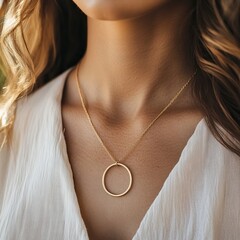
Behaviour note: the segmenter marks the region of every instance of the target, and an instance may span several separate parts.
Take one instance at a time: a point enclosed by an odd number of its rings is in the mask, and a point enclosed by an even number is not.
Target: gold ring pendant
[[[131,190],[132,182],[132,176],[131,172],[127,166],[121,163],[117,162],[113,164],[112,164],[106,168],[106,169],[103,174],[102,179],[102,185],[106,193],[114,197],[120,197],[124,195],[129,192],[130,188]],[[129,176],[129,184],[127,188],[124,192],[119,194],[115,194],[109,191],[106,186],[105,180],[107,172],[112,168],[116,166],[119,166],[124,168],[127,172]]]

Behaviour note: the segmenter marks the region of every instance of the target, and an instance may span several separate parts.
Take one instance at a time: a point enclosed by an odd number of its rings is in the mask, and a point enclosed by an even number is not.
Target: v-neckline
[[[90,240],[87,230],[87,228],[81,213],[81,206],[79,205],[77,196],[74,183],[73,174],[67,151],[67,146],[65,137],[63,132],[63,128],[62,105],[62,100],[64,87],[70,72],[72,68],[65,72],[67,73],[63,78],[61,83],[60,90],[57,101],[58,112],[59,116],[58,116],[60,128],[61,129],[60,136],[62,143],[63,148],[60,149],[62,158],[65,162],[67,167],[66,171],[69,171],[71,176],[72,176],[71,181],[71,188],[75,191],[71,192],[73,193],[74,204],[75,202],[77,204],[76,208],[78,209],[79,217],[80,217],[79,222],[82,223],[84,231],[84,235],[88,238],[83,240]],[[161,188],[156,196],[145,213],[132,239],[133,240],[137,240],[138,235],[141,231],[143,225],[144,225],[148,218],[146,217],[153,211],[154,207],[156,204],[160,204],[160,201],[165,190],[167,186],[171,181],[175,172],[178,170],[181,164],[184,159],[183,158],[184,153],[188,151],[189,146],[195,139],[195,137],[198,131],[205,123],[205,118],[203,117],[197,124],[192,134],[188,140],[186,144],[182,150],[179,158],[177,162],[170,172],[168,176],[165,180]]]

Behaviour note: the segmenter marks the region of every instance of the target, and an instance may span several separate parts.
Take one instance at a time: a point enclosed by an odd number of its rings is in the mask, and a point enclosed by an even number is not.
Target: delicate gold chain
[[[161,111],[151,122],[146,128],[140,136],[133,146],[126,155],[122,159],[118,161],[108,149],[102,140],[97,131],[92,121],[84,103],[84,101],[81,89],[80,87],[78,74],[79,70],[79,66],[78,64],[76,71],[76,78],[79,94],[81,101],[82,106],[84,111],[93,130],[102,146],[105,150],[111,159],[116,163],[122,162],[124,160],[130,155],[137,146],[142,139],[143,137],[151,127],[166,110],[171,106],[182,92],[188,85],[195,75],[197,71],[195,71],[189,79],[181,88],[177,93],[170,101]]]

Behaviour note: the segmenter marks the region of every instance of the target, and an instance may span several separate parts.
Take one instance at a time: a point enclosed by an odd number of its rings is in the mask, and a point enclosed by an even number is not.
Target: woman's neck
[[[104,21],[88,18],[88,34],[87,51],[81,62],[79,75],[81,83],[88,101],[96,103],[106,110],[122,111],[125,114],[131,114],[135,115],[148,109],[154,109],[165,104],[179,89],[188,79],[194,71],[193,57],[191,56],[190,29],[190,14],[191,6],[175,3],[164,8],[154,10],[155,11],[138,18],[118,21]]]

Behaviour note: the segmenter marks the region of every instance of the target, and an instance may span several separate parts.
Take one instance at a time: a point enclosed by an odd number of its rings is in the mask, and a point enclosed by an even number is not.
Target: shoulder
[[[35,133],[36,136],[43,127],[43,123],[50,125],[50,121],[54,121],[54,117],[58,113],[60,109],[62,93],[65,81],[66,78],[71,69],[68,69],[32,93],[18,100],[16,105],[16,109],[14,123],[12,131],[12,138],[19,139],[21,139],[29,133]]]
[[[235,153],[229,149],[218,140],[217,139],[209,128],[206,120],[204,120],[204,123],[201,130],[201,134],[203,135],[203,140],[202,144],[204,147],[205,152],[207,156],[213,157],[226,160],[231,159],[237,160],[239,163],[239,167],[240,165],[240,156],[239,156]],[[219,132],[220,130],[222,135],[223,133],[223,138],[225,138],[229,140],[228,142],[236,143],[238,141],[233,137],[222,127],[218,125]]]
[[[47,83],[28,95],[25,96],[21,98],[17,101],[16,110],[17,110],[16,115],[16,119],[20,115],[25,115],[21,113],[24,111],[38,112],[39,108],[41,109],[44,108],[53,101],[61,100],[61,96],[65,81],[66,78],[68,74],[72,68],[70,68],[65,71]]]
[[[72,67],[59,75],[38,89],[31,93],[17,100],[16,104],[16,108],[13,126],[10,133],[10,136],[7,140],[7,144],[4,144],[0,150],[0,160],[5,159],[7,155],[11,152],[15,151],[19,148],[21,148],[26,144],[27,138],[31,136],[35,139],[39,134],[40,130],[44,128],[45,123],[47,128],[52,120],[53,123],[55,114],[60,110],[60,103],[65,80]]]
[[[231,192],[239,193],[239,197],[238,199],[240,203],[240,157],[240,156],[235,153],[221,143],[216,138],[210,130],[206,122],[204,122],[203,128],[201,132],[202,136],[201,140],[195,151],[195,154],[201,155],[201,159],[205,166],[205,173],[213,176],[214,178],[218,173],[225,182],[225,187],[229,189],[235,190]],[[236,140],[231,136],[222,128],[222,132],[226,138],[230,139],[231,142],[236,142]],[[199,149],[203,150],[200,154]]]

